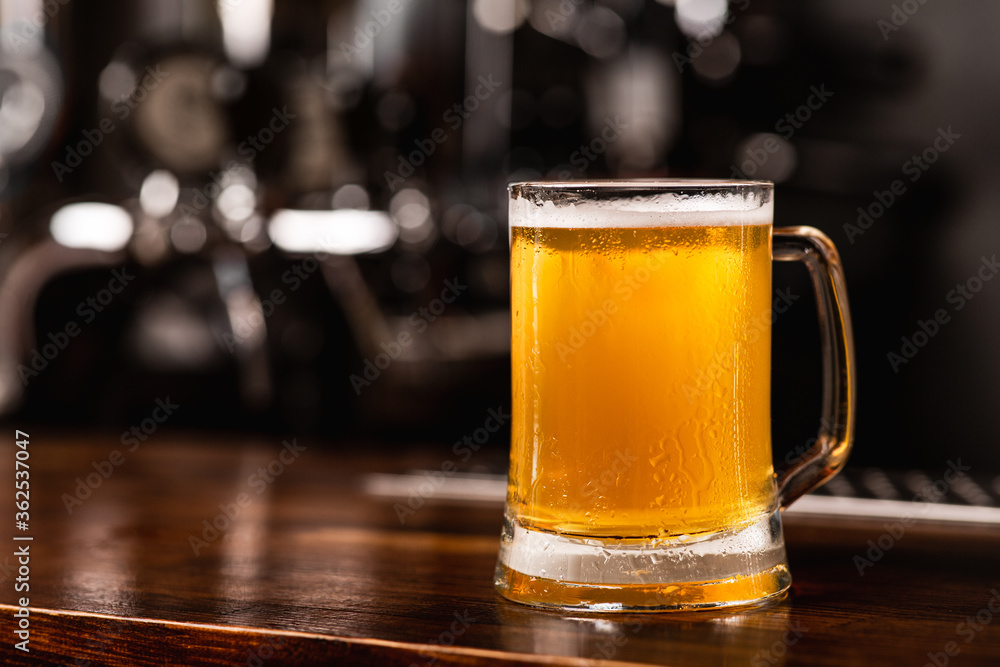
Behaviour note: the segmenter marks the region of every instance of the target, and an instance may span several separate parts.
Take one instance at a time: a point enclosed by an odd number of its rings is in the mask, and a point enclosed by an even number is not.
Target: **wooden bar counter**
[[[443,470],[436,479],[447,479],[462,459],[446,448],[384,448],[368,443],[324,448],[321,443],[263,438],[251,441],[158,433],[133,449],[117,435],[77,437],[30,428],[30,519],[26,530],[15,529],[15,447],[13,427],[0,450],[5,549],[0,552],[0,664],[119,665],[581,665],[585,664],[740,665],[1000,665],[1000,535],[995,527],[925,522],[894,526],[884,520],[852,520],[788,514],[784,523],[794,586],[785,600],[762,607],[726,612],[635,614],[566,614],[523,607],[499,598],[491,587],[503,509],[486,479],[464,478],[473,499],[458,500],[437,491],[428,476],[412,476],[414,496],[393,497],[377,487],[391,475],[416,470]],[[19,598],[28,597],[29,653],[16,649]],[[20,567],[16,551],[29,544],[28,592],[15,592]]]

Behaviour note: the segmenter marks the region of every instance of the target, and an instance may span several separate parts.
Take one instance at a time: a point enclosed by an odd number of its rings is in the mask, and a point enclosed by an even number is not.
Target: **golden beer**
[[[771,228],[769,224],[728,224],[721,219],[663,226],[547,227],[513,226],[511,244],[513,423],[508,511],[522,528],[570,537],[621,540],[695,537],[748,524],[773,511],[776,500],[771,459],[770,414]]]
[[[855,392],[853,347],[843,274],[835,247],[821,231],[808,227],[773,228],[773,184],[759,181],[674,180],[533,182],[510,185],[513,422],[508,492],[494,583],[501,596],[530,605],[597,612],[710,608],[751,604],[782,595],[791,586],[779,510],[835,474],[845,462],[853,440]],[[773,260],[807,262],[817,296],[824,367],[824,402],[816,446],[775,473],[772,466],[770,428],[771,278]]]

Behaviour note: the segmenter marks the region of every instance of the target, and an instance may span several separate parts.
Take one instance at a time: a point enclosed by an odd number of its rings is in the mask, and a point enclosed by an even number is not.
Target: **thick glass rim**
[[[538,180],[534,181],[516,181],[508,184],[508,190],[511,194],[524,192],[529,190],[542,191],[580,191],[584,190],[619,191],[632,191],[637,190],[659,192],[682,191],[705,189],[712,190],[724,190],[746,188],[759,188],[763,190],[773,190],[774,185],[773,181],[759,180],[713,179],[703,178],[651,178],[649,179],[608,179],[553,181]]]
[[[633,207],[643,201],[656,203],[656,211],[661,213],[670,209],[670,200],[675,202],[719,199],[719,201],[746,202],[740,209],[757,209],[772,202],[774,197],[774,183],[770,181],[693,178],[674,178],[670,179],[618,179],[562,181],[527,181],[510,183],[508,187],[509,202],[512,207],[520,200],[536,206],[551,203],[561,207],[589,202],[612,202],[629,201]]]

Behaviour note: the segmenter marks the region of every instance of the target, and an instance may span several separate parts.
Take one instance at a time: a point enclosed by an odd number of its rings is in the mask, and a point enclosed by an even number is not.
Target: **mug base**
[[[750,524],[704,536],[655,540],[576,538],[527,529],[508,516],[505,524],[495,581],[498,593],[513,601],[534,606],[597,612],[692,610],[757,604],[784,594],[791,584],[781,529],[779,510],[775,510]]]

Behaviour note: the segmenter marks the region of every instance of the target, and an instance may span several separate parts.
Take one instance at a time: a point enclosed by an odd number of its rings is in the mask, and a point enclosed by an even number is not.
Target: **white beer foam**
[[[660,195],[630,199],[624,198],[612,201],[584,201],[556,204],[550,200],[538,205],[523,197],[512,199],[510,207],[510,227],[578,228],[629,228],[681,226],[743,226],[772,224],[773,215],[773,197],[762,203],[759,199],[722,195],[694,197],[665,193]]]

